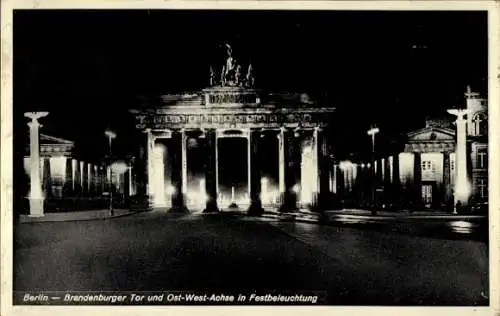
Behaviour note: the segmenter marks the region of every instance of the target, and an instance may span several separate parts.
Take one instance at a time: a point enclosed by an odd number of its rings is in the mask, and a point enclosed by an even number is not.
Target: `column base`
[[[261,216],[264,212],[264,210],[261,203],[259,202],[252,202],[247,212],[249,216]]]
[[[297,212],[299,208],[298,207],[296,203],[293,203],[289,201],[285,201],[285,203],[281,204],[279,208],[278,209],[279,212],[288,213],[293,212]]]
[[[201,212],[206,213],[217,213],[221,211],[219,209],[216,202],[214,201],[210,202],[207,202],[205,209]]]
[[[188,210],[187,206],[183,205],[184,206],[174,206],[169,209],[168,208],[168,213],[170,213],[185,214],[190,213],[189,208]]]
[[[299,210],[298,203],[298,195],[292,192],[285,192],[281,197],[281,203],[279,208],[278,209],[279,212],[296,212]]]
[[[29,217],[43,217],[44,215],[44,198],[32,198],[30,197],[29,199],[30,211]]]

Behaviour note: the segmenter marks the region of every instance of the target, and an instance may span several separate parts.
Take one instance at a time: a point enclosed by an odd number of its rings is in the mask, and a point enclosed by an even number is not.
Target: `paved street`
[[[367,304],[402,305],[411,304],[440,305],[464,305],[487,304],[480,297],[482,286],[486,283],[487,255],[487,244],[478,238],[468,238],[470,225],[456,224],[460,229],[451,234],[450,225],[436,222],[424,225],[417,222],[363,223],[340,223],[330,226],[307,223],[281,222],[271,219],[259,219],[227,215],[209,215],[169,216],[159,213],[142,213],[131,216],[106,220],[71,222],[31,223],[18,225],[15,235],[14,287],[17,291],[32,290],[181,290],[255,291],[264,293],[281,290],[298,291],[308,290],[324,292],[326,304]],[[430,237],[423,236],[425,231],[434,232]],[[435,231],[448,231],[441,235]]]

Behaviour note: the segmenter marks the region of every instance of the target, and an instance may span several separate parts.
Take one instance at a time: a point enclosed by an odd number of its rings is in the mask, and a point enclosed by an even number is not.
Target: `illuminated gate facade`
[[[324,196],[329,196],[330,164],[329,160],[328,127],[334,108],[321,107],[311,101],[303,94],[263,94],[255,88],[250,65],[244,81],[232,75],[226,69],[232,65],[230,61],[221,70],[221,78],[215,80],[211,70],[210,87],[194,93],[163,95],[158,100],[145,102],[142,107],[130,111],[136,118],[136,128],[144,132],[147,145],[147,180],[146,191],[152,208],[197,209],[201,206],[206,211],[216,211],[234,202],[240,206],[248,206],[251,211],[260,212],[263,206],[277,204],[284,210],[292,210],[302,206],[317,206]],[[219,185],[219,142],[225,137],[239,137],[246,142],[247,182],[246,193],[235,201],[235,197],[222,197]],[[271,189],[267,180],[261,176],[260,165],[265,152],[261,152],[259,144],[266,137],[276,137],[279,161],[277,189]],[[201,149],[195,158],[203,163],[203,174],[194,178],[188,175],[188,147],[195,141]],[[170,164],[170,173],[165,171],[165,164]]]

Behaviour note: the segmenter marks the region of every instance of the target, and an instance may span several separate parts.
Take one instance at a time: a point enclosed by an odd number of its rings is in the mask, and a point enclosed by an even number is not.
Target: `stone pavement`
[[[208,291],[219,293],[293,293],[318,292],[327,305],[438,305],[443,306],[488,305],[480,295],[487,286],[488,266],[488,243],[452,238],[431,238],[404,232],[409,225],[392,222],[380,223],[381,229],[362,229],[346,226],[333,226],[270,220],[228,214],[192,215],[173,217],[164,212],[144,212],[131,216],[126,216],[112,220],[53,222],[36,225],[19,225],[15,230],[13,285],[16,291],[112,291]],[[399,228],[395,233],[392,227]]]
[[[120,217],[137,213],[139,212],[135,210],[121,209],[115,209],[113,217],[108,215],[109,210],[105,209],[99,210],[91,210],[83,211],[67,212],[49,213],[45,213],[43,217],[31,217],[27,215],[21,215],[19,223],[51,222],[74,221],[97,220]]]

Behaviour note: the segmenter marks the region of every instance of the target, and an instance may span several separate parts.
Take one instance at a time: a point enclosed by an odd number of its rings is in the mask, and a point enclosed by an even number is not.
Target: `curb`
[[[65,222],[72,222],[87,221],[108,220],[123,217],[129,216],[140,213],[146,212],[148,211],[144,211],[140,210],[142,211],[129,211],[129,212],[117,215],[101,217],[96,217],[77,219],[73,218],[69,219],[59,220],[51,219],[53,220],[41,220],[23,221],[21,218],[17,224],[31,224],[44,223]]]

